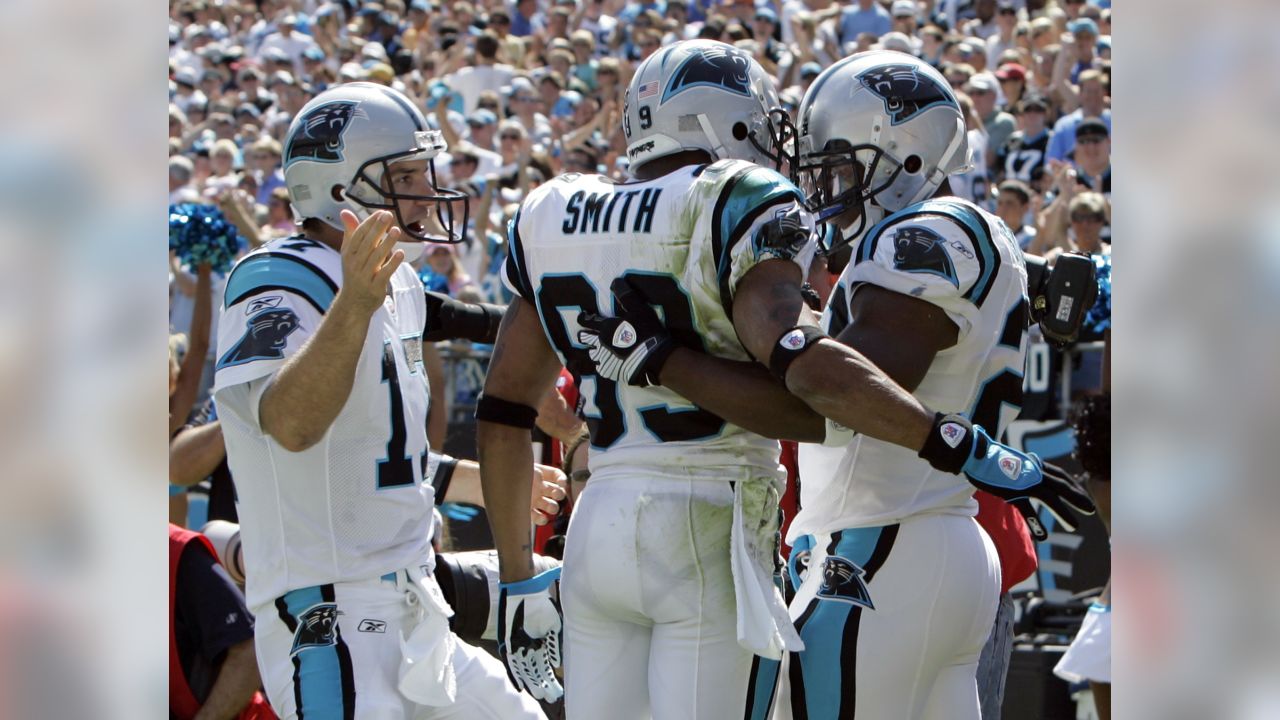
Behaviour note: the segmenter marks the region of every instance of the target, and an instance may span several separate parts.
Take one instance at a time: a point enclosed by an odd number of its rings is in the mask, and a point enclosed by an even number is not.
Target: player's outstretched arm
[[[485,505],[499,557],[501,581],[506,582],[524,580],[534,574],[531,541],[530,504],[533,460],[531,438],[535,408],[560,371],[561,363],[548,344],[534,308],[522,298],[515,298],[504,317],[490,363],[482,398],[477,409],[477,434],[481,481]]]
[[[355,371],[373,313],[383,303],[391,276],[404,258],[403,251],[394,248],[401,232],[393,224],[391,213],[379,210],[360,222],[351,211],[343,210],[342,219],[346,227],[342,248],[343,284],[314,334],[280,369],[263,395],[259,406],[262,429],[287,450],[299,452],[309,448],[322,438],[345,404],[353,386]]]
[[[755,266],[742,278],[734,297],[734,325],[741,341],[754,357],[775,366],[775,345],[800,351],[783,371],[787,388],[817,412],[856,432],[912,449],[921,448],[933,424],[934,414],[862,354],[827,337],[817,338],[818,321],[801,296],[802,270],[792,262],[766,261]],[[795,328],[810,328],[808,338]]]

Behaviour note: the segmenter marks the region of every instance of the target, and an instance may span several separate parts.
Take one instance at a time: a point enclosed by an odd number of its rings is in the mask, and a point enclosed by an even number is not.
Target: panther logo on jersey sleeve
[[[832,555],[825,558],[823,566],[823,580],[821,588],[816,593],[819,597],[846,602],[874,609],[874,606],[863,578],[865,571],[846,558]]]
[[[876,67],[862,74],[859,78],[862,85],[883,99],[885,107],[893,125],[901,124],[934,105],[954,103],[950,91],[929,76],[920,74],[915,67],[907,64],[890,64]]]
[[[744,52],[731,47],[713,47],[703,49],[690,55],[673,73],[662,99],[663,103],[686,88],[702,85],[716,86],[747,97],[751,96],[749,76],[749,58]]]
[[[959,280],[953,263],[945,248],[943,239],[936,232],[921,226],[906,226],[895,229],[893,240],[895,251],[893,260],[895,269],[913,273],[933,274],[946,279],[958,288]]]
[[[269,308],[249,317],[245,334],[217,363],[218,368],[237,365],[260,359],[283,359],[288,336],[299,328],[299,320],[295,312],[288,308]]]
[[[284,162],[286,166],[295,160],[308,159],[326,162],[338,162],[342,160],[343,141],[342,137],[351,120],[357,113],[357,102],[342,101],[324,104],[312,110],[302,119],[303,129],[296,133],[285,151]]]
[[[339,613],[335,603],[326,603],[313,606],[300,616],[298,627],[295,633],[291,654],[295,654],[304,648],[334,645],[336,641],[336,621]]]

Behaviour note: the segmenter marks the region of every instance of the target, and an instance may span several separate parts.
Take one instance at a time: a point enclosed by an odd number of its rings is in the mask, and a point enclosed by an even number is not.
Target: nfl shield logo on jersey
[[[298,621],[299,625],[295,633],[291,655],[307,647],[318,647],[336,644],[336,620],[338,613],[335,603],[326,603],[313,606],[301,615]]]
[[[816,594],[821,597],[862,606],[871,609],[875,609],[863,578],[865,571],[845,558],[837,556],[829,556],[824,560],[823,571],[823,584]]]
[[[1022,461],[1016,457],[1008,456],[1000,458],[999,467],[1003,473],[1012,480],[1016,478],[1021,471]]]

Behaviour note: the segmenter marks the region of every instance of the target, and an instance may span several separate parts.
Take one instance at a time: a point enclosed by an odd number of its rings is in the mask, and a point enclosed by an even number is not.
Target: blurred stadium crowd
[[[773,76],[785,108],[794,113],[810,83],[832,63],[854,52],[880,48],[917,55],[942,71],[965,109],[972,170],[951,179],[953,192],[1000,215],[1028,253],[1050,257],[1067,250],[1094,255],[1103,290],[1077,345],[1061,349],[1035,338],[1028,353],[1023,410],[1013,441],[1060,464],[1073,464],[1072,404],[1109,388],[1111,200],[1111,12],[1109,0],[861,0],[844,4],[823,0],[516,0],[344,2],[183,0],[169,3],[169,202],[215,205],[244,241],[244,251],[296,231],[282,168],[282,143],[295,113],[316,94],[337,84],[360,80],[388,85],[406,94],[448,141],[448,153],[435,161],[440,185],[460,188],[471,196],[471,222],[463,244],[431,246],[416,264],[426,288],[469,302],[506,303],[511,297],[500,281],[507,225],[530,189],[563,172],[593,172],[628,180],[621,97],[640,61],[665,44],[694,37],[720,40],[747,50]],[[170,523],[199,531],[209,521],[236,521],[235,498],[209,390],[224,275],[218,269],[189,267],[170,253]],[[1005,718],[1058,717],[1089,678],[1076,676],[1072,687],[1052,676],[1045,648],[1063,648],[1110,574],[1107,530],[1096,522],[1074,534],[1058,533],[1039,550],[1040,570],[1012,590],[1023,602],[1014,662],[1006,692]],[[459,457],[474,457],[474,429],[469,417],[484,376],[486,346],[444,342],[425,357],[433,390],[430,444]],[[582,425],[572,414],[575,396],[569,380],[540,409],[543,461],[573,474]],[[253,660],[244,628],[215,637],[192,633],[205,647],[197,667],[171,661],[206,698],[221,667]],[[440,549],[483,549],[484,522],[468,504],[448,503],[441,509],[457,532]],[[219,525],[216,553],[226,553],[231,530]],[[548,532],[539,550],[554,556],[554,535]],[[238,578],[235,555],[220,560]]]

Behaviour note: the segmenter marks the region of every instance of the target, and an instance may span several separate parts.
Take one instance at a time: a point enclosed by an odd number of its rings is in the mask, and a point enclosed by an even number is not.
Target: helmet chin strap
[[[728,158],[727,150],[712,127],[710,122],[705,113],[698,113],[697,118],[700,126],[704,133],[711,142],[712,146],[711,152],[716,160]]]

